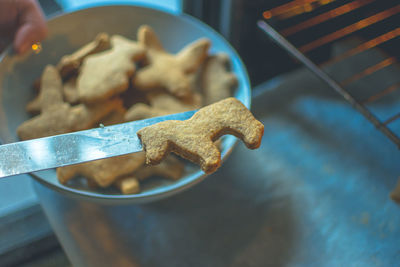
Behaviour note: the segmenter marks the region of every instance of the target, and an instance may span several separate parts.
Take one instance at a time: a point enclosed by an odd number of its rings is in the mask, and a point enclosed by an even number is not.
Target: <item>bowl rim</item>
[[[98,193],[77,189],[60,184],[54,184],[41,177],[39,173],[28,173],[32,177],[40,184],[52,189],[70,198],[77,198],[92,202],[99,202],[102,204],[115,204],[146,203],[162,199],[174,195],[187,189],[204,180],[208,175],[199,169],[198,171],[185,175],[185,179],[181,179],[170,184],[161,186],[160,188],[155,188],[148,192],[145,191],[138,194],[121,194],[119,195]],[[161,13],[171,16],[178,17],[186,23],[195,24],[196,27],[200,26],[211,32],[216,36],[223,41],[224,45],[228,47],[235,56],[235,60],[238,61],[244,80],[241,81],[243,87],[244,95],[243,99],[240,99],[245,106],[250,109],[251,103],[251,89],[248,74],[244,64],[237,52],[225,38],[219,33],[203,22],[187,14],[170,12],[163,9],[158,9],[154,7],[127,4],[97,5],[90,4],[81,8],[61,13],[57,13],[49,17],[47,21],[51,22],[61,17],[82,12],[87,12],[88,10],[101,9],[113,7],[123,7],[144,9],[152,12]],[[224,146],[228,149],[223,150],[221,154],[222,164],[225,160],[232,151],[238,140],[233,136],[230,135],[225,138]],[[14,53],[11,45],[0,54],[0,64],[6,55]]]

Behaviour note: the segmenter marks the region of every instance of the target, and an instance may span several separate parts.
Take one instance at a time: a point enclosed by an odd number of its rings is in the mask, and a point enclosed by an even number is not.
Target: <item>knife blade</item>
[[[185,120],[191,118],[195,111],[186,112],[125,123],[104,127],[41,138],[2,145],[0,147],[0,178],[43,170],[75,164],[121,155],[142,151],[142,145],[136,133],[142,128],[162,121],[171,120]]]

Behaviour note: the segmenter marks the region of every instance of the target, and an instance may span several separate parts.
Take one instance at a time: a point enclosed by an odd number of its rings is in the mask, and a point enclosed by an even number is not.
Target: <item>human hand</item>
[[[0,0],[0,53],[8,44],[12,43],[14,50],[20,54],[26,52],[31,46],[33,44],[45,38],[47,34],[47,27],[41,8],[36,0]]]

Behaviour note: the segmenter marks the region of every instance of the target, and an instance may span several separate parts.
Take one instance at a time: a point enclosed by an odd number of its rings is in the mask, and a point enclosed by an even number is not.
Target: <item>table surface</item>
[[[254,91],[253,112],[265,125],[265,133],[261,147],[257,150],[249,151],[241,142],[219,170],[194,188],[165,200],[145,205],[127,206],[102,206],[90,203],[71,201],[37,184],[38,191],[42,196],[42,204],[52,224],[72,263],[78,265],[104,263],[130,263],[134,266],[394,266],[400,261],[400,250],[398,246],[400,218],[399,207],[389,199],[389,193],[396,183],[400,170],[400,153],[394,145],[340,97],[306,70],[302,69],[259,86]],[[396,103],[388,101],[375,108],[392,109]]]

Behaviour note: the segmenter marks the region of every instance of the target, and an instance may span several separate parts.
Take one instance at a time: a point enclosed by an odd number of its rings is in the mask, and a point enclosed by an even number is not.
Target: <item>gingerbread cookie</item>
[[[160,92],[150,93],[147,96],[148,101],[152,107],[159,109],[170,110],[175,113],[183,112],[192,110],[200,108],[202,105],[202,97],[200,93],[194,92],[188,97],[184,99],[179,99],[172,95],[166,93]]]
[[[79,175],[81,175],[93,182],[97,185],[101,187],[106,187],[110,185],[116,181],[119,177],[129,175],[143,165],[145,161],[145,157],[144,153],[140,153],[135,153],[93,161],[75,165],[73,165],[57,168],[57,176],[60,183],[65,184],[71,179]]]
[[[132,121],[161,116],[162,116],[170,114],[172,113],[168,110],[154,108],[146,104],[142,103],[137,103],[128,109],[124,117],[125,121]]]
[[[109,35],[105,33],[101,33],[96,36],[95,40],[87,44],[72,54],[70,55],[63,56],[60,61],[57,65],[57,69],[59,70],[61,77],[66,78],[71,74],[77,71],[80,66],[85,58],[90,55],[109,49],[110,45]]]
[[[235,74],[229,71],[229,59],[228,55],[221,53],[214,55],[209,57],[206,61],[202,77],[202,86],[205,100],[205,104],[208,105],[229,97],[232,95],[232,90],[238,85],[238,81]]]
[[[65,102],[67,102],[71,104],[77,104],[79,101],[79,96],[77,88],[77,77],[75,76],[76,77],[72,77],[66,81],[63,85],[63,94]]]
[[[140,181],[141,181],[153,176],[157,176],[173,180],[177,180],[181,178],[184,170],[184,163],[176,157],[172,155],[168,155],[160,164],[151,166],[145,165],[138,169],[134,174],[135,177]]]
[[[146,155],[146,162],[149,164],[159,164],[171,151],[200,165],[203,171],[207,173],[212,173],[220,166],[221,162],[220,152],[214,142],[221,136],[227,134],[232,134],[239,138],[245,143],[248,148],[252,149],[259,148],[264,130],[263,124],[254,118],[250,111],[238,100],[234,98],[228,98],[200,109],[191,119],[184,121],[167,121],[158,123],[144,128],[138,131],[138,135],[142,142]]]
[[[138,103],[129,108],[125,116],[125,121],[131,121],[144,119],[153,117],[162,116],[170,114],[183,112],[197,109],[201,107],[202,98],[200,94],[195,93],[189,98],[184,102],[171,95],[164,93],[158,93],[154,94],[149,94],[148,98],[150,105],[142,103]]]
[[[123,177],[119,179],[115,182],[115,186],[124,194],[136,194],[140,192],[140,184],[138,180],[138,179],[133,176],[126,176],[128,177]]]
[[[62,85],[62,81],[60,76],[56,68],[51,65],[47,65],[44,70],[41,77],[40,82],[39,95],[27,104],[26,109],[28,112],[33,114],[38,113],[42,110],[46,110],[47,109],[54,104],[61,103],[63,100],[62,92],[61,91]]]
[[[191,94],[192,90],[189,74],[194,73],[200,66],[207,56],[208,50],[210,46],[210,41],[204,38],[196,41],[188,45],[175,55],[168,53],[163,47],[160,41],[151,27],[146,25],[139,28],[138,33],[138,40],[147,50],[147,61],[148,65],[139,70],[133,78],[133,85],[140,90],[149,90],[157,88],[165,88],[172,94],[178,97],[186,97]]]
[[[140,192],[140,184],[139,182],[154,176],[165,178],[172,180],[177,180],[181,178],[183,174],[184,168],[184,163],[174,156],[170,154],[164,161],[157,165],[151,166],[147,166],[145,165],[141,167],[136,171],[132,175],[118,179],[115,184],[120,190],[124,194],[134,194]]]
[[[92,103],[102,101],[125,91],[129,85],[129,80],[136,70],[135,62],[143,58],[145,51],[143,47],[139,44],[129,40],[121,36],[115,35],[111,37],[111,49],[103,52],[86,57],[82,64],[81,71],[77,80],[77,86],[80,100],[86,103]]]
[[[100,119],[112,111],[121,107],[123,102],[119,99],[114,99],[91,106],[81,104],[76,106],[71,107],[68,103],[63,103],[62,86],[61,78],[55,67],[51,66],[47,66],[42,77],[42,86],[39,97],[41,111],[40,115],[34,117],[22,123],[17,129],[17,133],[20,139],[24,140],[42,137],[59,134],[91,128]]]
[[[125,122],[125,118],[126,110],[124,107],[120,107],[118,108],[103,118],[101,119],[99,124],[102,125],[107,126],[111,125],[118,124]]]

